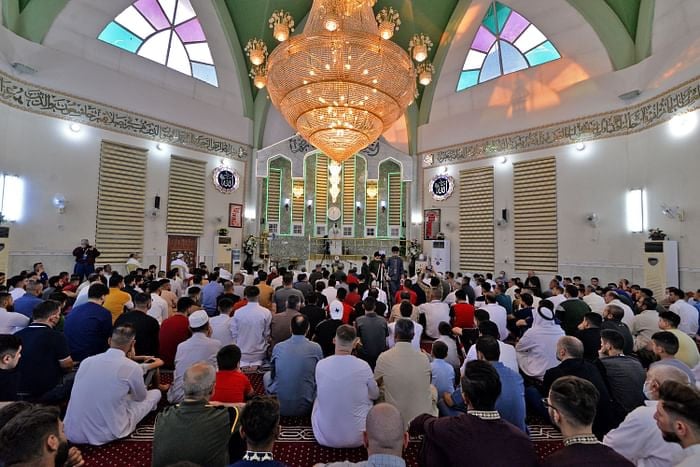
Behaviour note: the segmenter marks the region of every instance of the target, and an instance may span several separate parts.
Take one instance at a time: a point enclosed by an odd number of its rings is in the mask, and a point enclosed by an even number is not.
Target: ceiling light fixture
[[[577,151],[582,151],[584,150],[586,146],[584,142],[578,142],[575,147]]]
[[[77,123],[71,123],[69,126],[69,128],[72,132],[77,133],[81,131],[81,126]]]
[[[433,43],[429,36],[422,33],[413,36],[409,42],[409,49],[411,52],[412,56],[415,61],[420,63],[426,60],[431,49],[432,51]]]
[[[300,135],[335,161],[342,162],[378,139],[380,135],[402,116],[416,95],[416,71],[408,54],[395,43],[383,39],[388,33],[388,26],[382,29],[372,10],[373,0],[314,0],[303,33],[291,37],[277,46],[266,60],[267,86],[271,101],[289,123]],[[254,58],[246,47],[252,62]]]
[[[283,10],[275,10],[269,20],[269,26],[273,31],[273,35],[278,42],[283,42],[289,38],[291,32],[294,32],[294,27],[295,23],[293,18],[290,13]]]
[[[392,7],[385,7],[377,14],[376,19],[378,23],[379,34],[383,39],[387,40],[391,39],[396,31],[398,31],[401,24],[399,13]]]

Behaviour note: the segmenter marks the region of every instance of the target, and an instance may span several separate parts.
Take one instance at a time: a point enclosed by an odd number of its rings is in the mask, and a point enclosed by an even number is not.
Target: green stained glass
[[[486,14],[482,22],[483,25],[490,30],[493,34],[497,34],[498,32],[496,17],[493,5],[490,5]]]
[[[130,52],[135,53],[143,41],[124,28],[112,21],[105,28],[98,37],[99,40],[110,44]]]
[[[509,7],[498,2],[497,1],[495,5],[498,27],[498,32],[501,33],[511,11]]]
[[[550,41],[546,41],[526,54],[526,57],[531,67],[535,66],[551,61],[559,59],[561,57],[560,55],[554,46]]]

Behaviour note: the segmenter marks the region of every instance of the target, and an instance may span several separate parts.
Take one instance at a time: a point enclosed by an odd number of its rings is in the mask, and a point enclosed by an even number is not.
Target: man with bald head
[[[231,426],[238,417],[238,406],[229,407],[209,405],[209,400],[215,389],[216,371],[210,363],[200,362],[189,367],[185,372],[183,379],[184,399],[179,405],[168,407],[156,417],[153,447],[153,467],[170,465],[180,461],[187,461],[202,465],[226,465],[232,460],[229,456],[229,441],[232,432],[237,433],[237,427]]]
[[[353,463],[348,461],[325,464],[316,464],[316,467],[359,467],[383,467],[387,466],[398,467],[404,467],[406,463],[402,457],[403,451],[408,445],[409,438],[407,433],[404,429],[404,422],[398,409],[389,403],[379,403],[369,411],[366,421],[366,428],[363,435],[364,445],[368,452],[368,461]]]
[[[644,393],[649,400],[645,401],[645,405],[638,407],[628,414],[618,428],[611,431],[604,437],[603,443],[639,466],[669,466],[673,465],[672,459],[676,457],[682,450],[678,444],[666,442],[657,426],[654,416],[659,397],[659,388],[665,381],[674,381],[682,384],[689,385],[688,376],[680,369],[667,365],[662,365],[649,368],[644,385]]]

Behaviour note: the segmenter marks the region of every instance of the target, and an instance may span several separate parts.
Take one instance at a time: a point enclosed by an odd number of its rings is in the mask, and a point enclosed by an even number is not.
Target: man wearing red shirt
[[[231,344],[221,348],[217,354],[217,360],[218,370],[216,374],[216,380],[214,392],[210,400],[227,403],[242,403],[253,397],[255,393],[247,376],[240,371],[241,350],[235,345]]]
[[[354,308],[347,303],[347,298],[348,294],[347,290],[343,288],[339,288],[337,290],[336,301],[342,302],[343,308],[343,316],[342,318],[343,324],[350,324],[350,318]]]
[[[190,334],[188,317],[197,307],[195,301],[188,297],[181,297],[177,303],[177,310],[172,317],[165,319],[160,326],[159,337],[159,356],[164,362],[164,367],[170,369],[174,369],[174,363],[177,346],[189,338]]]
[[[468,303],[466,293],[463,289],[459,289],[455,292],[456,302],[452,307],[452,313],[454,317],[453,327],[466,328],[475,328],[474,317],[475,310],[474,306]]]
[[[417,305],[417,294],[412,289],[412,283],[410,279],[404,279],[402,289],[397,291],[394,297],[394,303],[401,303],[401,293],[404,292],[408,293],[410,296],[409,300],[412,305]]]
[[[350,276],[348,276],[349,292],[346,297],[345,302],[353,308],[359,303],[362,299],[358,292],[358,283],[354,283],[350,282]]]

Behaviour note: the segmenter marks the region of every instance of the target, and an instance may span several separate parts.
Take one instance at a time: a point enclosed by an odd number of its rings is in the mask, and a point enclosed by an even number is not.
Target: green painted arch
[[[430,114],[437,84],[439,80],[447,55],[456,35],[459,26],[471,5],[472,0],[459,0],[450,18],[443,34],[440,40],[433,60],[433,64],[435,68],[435,74],[433,78],[433,82],[425,88],[420,104],[416,125],[420,126],[428,123],[430,118]],[[410,137],[409,138],[409,147],[413,148]]]
[[[3,7],[2,8],[4,25],[14,33],[28,40],[38,43],[42,43],[45,37],[58,15],[68,3],[68,0],[3,0]]]
[[[636,45],[627,28],[618,15],[605,0],[566,0],[569,4],[577,10],[592,27],[600,39],[607,51],[613,67],[617,71],[638,63]]]

